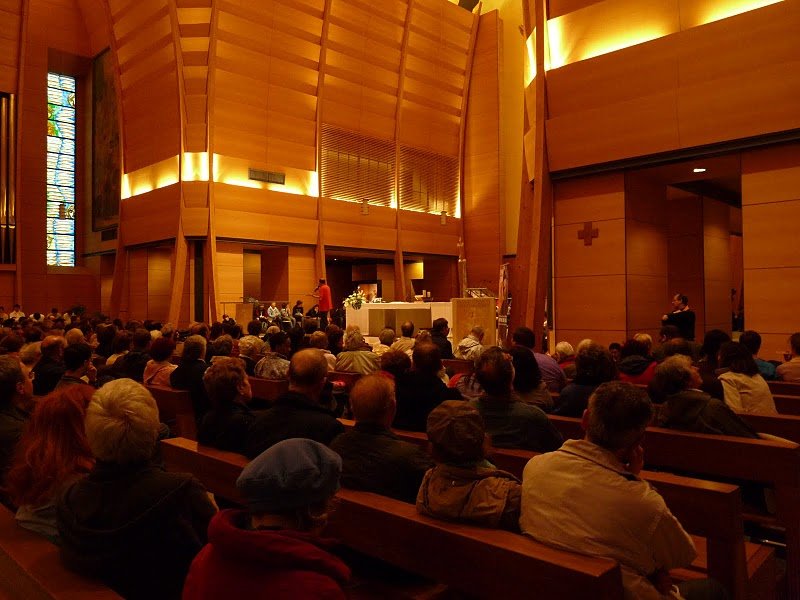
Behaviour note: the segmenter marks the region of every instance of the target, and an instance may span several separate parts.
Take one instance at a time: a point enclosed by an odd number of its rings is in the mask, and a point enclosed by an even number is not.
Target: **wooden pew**
[[[268,403],[273,402],[279,396],[287,391],[289,386],[288,380],[282,379],[278,380],[268,379],[251,376],[248,378],[251,386],[252,394],[254,399],[262,400]]]
[[[340,490],[326,535],[332,535],[356,550],[479,597],[529,598],[533,589],[540,598],[578,598],[621,599],[623,595],[619,567],[614,561],[583,556],[550,548],[524,537],[513,533],[439,521],[418,515],[413,505],[365,492]],[[192,472],[214,493],[234,500],[241,498],[234,484],[247,459],[240,455],[199,446],[194,442],[179,438],[162,441],[162,455],[169,470]],[[465,565],[491,565],[491,568],[465,568]]]
[[[700,554],[694,566],[723,583],[732,593],[734,598],[743,598],[757,589],[763,598],[771,598],[774,594],[776,579],[776,567],[772,550],[758,544],[745,544],[742,520],[743,509],[739,487],[728,484],[705,481],[667,473],[642,470],[641,477],[658,489],[672,512],[690,533],[702,538],[694,538]],[[496,466],[521,478],[524,467],[536,453],[526,450],[494,448],[490,459]],[[424,448],[429,444],[425,433],[394,430],[401,439]],[[565,431],[570,438],[583,437],[579,419],[558,416],[556,419],[575,426]],[[354,426],[354,421],[340,419],[347,429]],[[679,575],[686,579],[690,573],[683,569]]]
[[[0,598],[26,600],[79,600],[122,600],[120,596],[101,583],[85,578],[66,569],[61,563],[58,547],[43,537],[21,527],[16,523],[13,513],[4,507],[0,507]]]
[[[800,416],[800,397],[789,395],[777,394],[773,394],[774,401],[779,414],[784,415]]]
[[[474,372],[474,365],[473,361],[458,359],[443,359],[442,362],[443,366],[448,373],[449,374],[454,375],[460,373],[468,374]]]
[[[175,389],[167,387],[150,385],[146,386],[153,396],[158,406],[161,420],[169,425],[171,430],[174,435],[194,440],[197,435],[197,429],[193,406],[188,391]]]
[[[800,382],[782,381],[767,381],[768,385],[774,396],[775,394],[789,396],[800,397]]]

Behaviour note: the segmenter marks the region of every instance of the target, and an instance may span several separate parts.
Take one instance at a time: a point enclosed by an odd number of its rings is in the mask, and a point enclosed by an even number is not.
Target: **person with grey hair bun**
[[[66,567],[85,576],[98,579],[126,598],[179,598],[190,563],[205,542],[208,523],[216,511],[216,506],[201,484],[192,475],[166,472],[153,461],[160,426],[158,409],[152,396],[146,388],[130,379],[119,379],[108,383],[95,393],[87,410],[86,436],[97,463],[91,473],[66,489],[57,502],[57,521],[62,544],[61,557]]]
[[[320,443],[308,439],[294,438],[278,443],[263,452],[244,468],[236,483],[248,510],[225,510],[216,515],[209,526],[209,542],[193,561],[183,592],[183,600],[212,600],[222,598],[322,599],[337,600],[348,598],[343,588],[350,580],[350,569],[330,551],[330,542],[319,537],[328,520],[331,499],[339,488],[342,460],[337,454]]]

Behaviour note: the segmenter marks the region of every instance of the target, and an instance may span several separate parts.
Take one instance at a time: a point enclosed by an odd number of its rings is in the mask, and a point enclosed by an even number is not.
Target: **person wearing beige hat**
[[[498,469],[485,458],[491,446],[485,431],[483,420],[478,411],[467,402],[455,400],[449,400],[442,403],[428,415],[427,432],[436,466],[425,473],[417,498],[416,505],[418,513],[446,520],[470,522],[488,527],[519,531],[518,522],[521,498],[521,489],[519,480],[511,474]]]

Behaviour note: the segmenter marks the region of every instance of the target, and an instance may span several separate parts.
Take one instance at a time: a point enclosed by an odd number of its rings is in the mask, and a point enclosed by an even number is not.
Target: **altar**
[[[452,325],[452,302],[407,303],[403,302],[393,302],[391,303],[364,303],[357,311],[350,306],[346,307],[346,326],[357,325],[364,334],[377,337],[384,328],[391,328],[400,336],[400,326],[406,321],[414,322],[415,330],[424,329],[430,329],[433,321],[438,318],[445,318]]]

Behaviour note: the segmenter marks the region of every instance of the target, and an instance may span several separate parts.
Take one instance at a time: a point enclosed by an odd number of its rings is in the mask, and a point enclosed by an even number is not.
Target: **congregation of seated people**
[[[612,349],[590,340],[557,343],[553,357],[538,351],[533,330],[518,327],[505,347],[483,344],[487,332],[476,326],[458,336],[439,318],[429,332],[403,322],[399,334],[386,327],[373,345],[357,327],[318,329],[318,320],[304,317],[301,308],[286,315],[294,318],[290,327],[268,326],[257,318],[243,327],[229,319],[222,323],[194,323],[182,333],[170,324],[63,315],[55,311],[40,320],[24,317],[4,324],[0,339],[0,471],[3,503],[15,510],[18,524],[60,545],[62,560],[68,569],[103,582],[126,598],[214,598],[274,589],[276,597],[344,597],[351,572],[319,537],[338,486],[377,493],[415,505],[419,514],[519,532],[554,547],[618,560],[631,598],[676,593],[666,571],[686,565],[695,557],[694,544],[656,492],[637,477],[643,465],[641,438],[648,425],[719,435],[760,438],[742,414],[778,414],[766,380],[800,381],[800,332],[790,337],[791,358],[778,366],[758,358],[761,337],[749,330],[736,343],[718,329],[706,333],[702,345],[688,343],[665,326],[657,343],[642,333]],[[237,483],[248,510],[222,510],[194,476],[166,472],[159,458],[158,440],[167,435],[149,386],[187,390],[194,413],[199,444],[245,455],[252,460]],[[542,452],[531,460],[520,479],[491,463],[495,447]],[[266,406],[252,406],[251,377],[286,381],[286,390]],[[346,409],[356,424],[345,427],[330,379],[343,370],[361,377],[346,393]],[[547,413],[582,418],[584,440],[564,440]],[[724,598],[713,580],[681,585],[684,598]],[[456,356],[472,362],[470,373],[448,373],[442,361]],[[427,435],[429,450],[400,438],[403,431]],[[243,578],[242,557],[259,566],[259,574]],[[649,540],[635,540],[629,534],[649,527],[655,532]],[[617,500],[631,510],[615,509]]]

